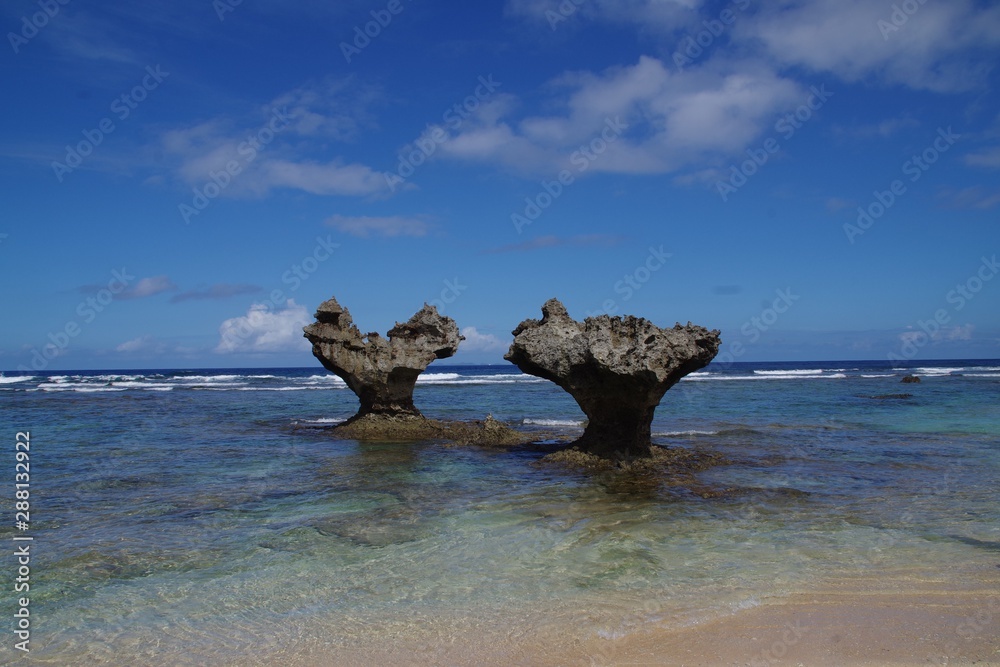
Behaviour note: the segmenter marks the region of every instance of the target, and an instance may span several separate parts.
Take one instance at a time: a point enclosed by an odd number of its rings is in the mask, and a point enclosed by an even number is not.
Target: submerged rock
[[[920,383],[921,381],[920,377],[910,374],[912,375],[907,375],[902,378],[901,383]]]
[[[465,422],[428,419],[422,416],[401,415],[367,414],[350,420],[333,428],[332,432],[336,437],[367,441],[398,442],[434,440],[461,444],[496,447],[524,444],[530,441],[531,437],[513,429],[489,415],[482,421],[477,420]]]
[[[397,323],[384,338],[374,332],[362,335],[353,322],[348,310],[332,298],[320,305],[315,314],[316,322],[304,327],[304,335],[312,344],[312,351],[323,366],[341,378],[360,400],[360,407],[354,419],[369,415],[422,417],[413,402],[413,392],[417,378],[433,360],[452,357],[463,339],[454,320],[438,313],[435,307],[426,304],[405,323]]]
[[[616,460],[650,456],[651,437],[650,428],[655,410],[665,392],[686,375],[707,365],[717,354],[720,341],[718,331],[691,324],[663,330],[645,319],[632,316],[612,317],[605,315],[585,319],[582,323],[571,319],[561,301],[552,298],[542,306],[543,320],[527,319],[513,331],[515,339],[505,357],[524,372],[553,381],[572,395],[589,419],[582,437],[575,444],[581,451]]]

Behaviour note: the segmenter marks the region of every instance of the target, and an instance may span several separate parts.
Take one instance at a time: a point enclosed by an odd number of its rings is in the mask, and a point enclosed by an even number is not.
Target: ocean
[[[332,439],[323,429],[353,415],[358,401],[340,380],[319,368],[62,372],[0,378],[0,394],[8,463],[1,538],[11,554],[30,535],[30,654],[14,648],[18,596],[5,583],[2,664],[177,665],[309,664],[331,654],[360,662],[374,650],[411,656],[413,664],[455,664],[446,652],[458,639],[474,637],[495,654],[529,642],[560,651],[582,641],[619,638],[655,624],[694,626],[834,580],[878,581],[899,574],[918,582],[977,576],[1000,565],[1000,361],[950,360],[892,368],[887,362],[737,363],[696,372],[666,393],[653,424],[654,443],[723,454],[730,463],[677,479],[571,470],[539,462],[540,451],[499,451],[434,442],[384,443]],[[521,373],[513,366],[455,366],[435,363],[418,381],[414,401],[428,418],[481,420],[488,414],[541,438],[571,438],[582,431],[583,416],[570,396],[551,383]],[[15,437],[30,432],[30,527],[15,526]],[[12,554],[0,562],[13,582],[18,562]],[[611,664],[606,655],[574,664]],[[909,372],[922,378],[919,384],[900,383]]]

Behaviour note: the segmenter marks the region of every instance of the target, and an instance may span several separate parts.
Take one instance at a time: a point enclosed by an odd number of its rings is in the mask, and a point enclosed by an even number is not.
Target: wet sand
[[[595,638],[580,642],[558,634],[557,625],[527,633],[491,628],[485,632],[473,631],[435,644],[385,646],[374,651],[338,651],[336,655],[299,655],[296,664],[323,665],[526,665],[545,667],[572,665],[606,665],[662,667],[800,665],[811,667],[903,665],[1000,665],[1000,568],[972,579],[930,581],[916,577],[860,578],[818,585],[815,591],[766,600],[759,606],[682,628],[666,620],[617,639]]]
[[[995,591],[922,591],[866,594],[833,591],[797,596],[682,631],[664,628],[620,640],[602,664],[614,665],[698,666],[703,665],[801,665],[813,666],[880,665],[1000,665],[1000,603]]]

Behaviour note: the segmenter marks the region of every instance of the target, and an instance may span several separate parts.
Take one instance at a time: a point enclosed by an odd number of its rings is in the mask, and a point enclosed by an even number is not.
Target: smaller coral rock
[[[425,305],[404,324],[397,323],[384,338],[373,332],[363,337],[353,322],[349,311],[332,298],[320,305],[315,314],[316,322],[304,328],[304,335],[312,344],[313,353],[325,367],[342,379],[359,398],[361,405],[355,418],[367,415],[406,416],[421,416],[413,402],[413,392],[417,378],[433,360],[452,356],[463,339],[454,320],[439,314],[434,306]]]

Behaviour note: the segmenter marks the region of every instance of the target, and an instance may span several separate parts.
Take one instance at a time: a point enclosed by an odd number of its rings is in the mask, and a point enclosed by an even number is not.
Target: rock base
[[[696,451],[687,449],[652,445],[649,456],[612,460],[580,449],[574,446],[548,455],[542,458],[540,462],[544,464],[552,464],[581,469],[596,471],[607,471],[618,470],[632,472],[676,473],[680,472],[689,473],[701,471],[712,467],[732,463],[728,459],[720,454]]]
[[[369,414],[353,418],[330,429],[331,434],[341,438],[366,441],[401,442],[420,440],[442,440],[462,444],[485,446],[510,446],[529,443],[532,439],[528,434],[522,433],[495,419],[490,415],[485,420],[466,422],[433,420],[421,416]]]

